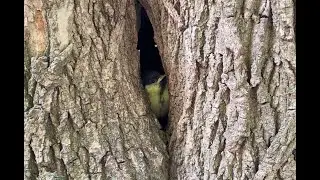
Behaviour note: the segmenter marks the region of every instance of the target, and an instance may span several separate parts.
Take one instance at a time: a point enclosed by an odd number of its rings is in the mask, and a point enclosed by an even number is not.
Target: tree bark
[[[137,40],[136,23],[136,14],[133,0],[103,1],[68,1],[70,0],[56,1],[26,0],[25,5],[25,139],[24,143],[25,151],[25,179],[122,179],[168,179],[168,156],[165,144],[160,135],[158,127],[148,110],[140,82],[138,53],[136,49]]]
[[[295,73],[296,69],[295,52],[295,5],[293,1],[280,0],[244,1],[205,1],[201,0],[189,1],[165,0],[161,1],[153,0],[141,0],[151,20],[155,33],[155,40],[157,44],[169,78],[170,106],[170,138],[169,145],[170,167],[170,179],[295,179],[296,166],[293,151],[296,147],[296,134]]]
[[[140,82],[138,53],[136,49],[137,42],[135,0],[96,1],[55,1],[25,0],[25,102],[25,135],[24,139],[25,179],[131,179],[255,179],[295,179],[296,168],[294,152],[296,147],[296,127],[295,76],[296,72],[295,47],[295,2],[282,0],[240,1],[217,1],[197,0],[191,1],[163,0],[139,0],[147,12],[153,26],[156,41],[169,82],[170,107],[168,136],[169,144],[167,149],[158,124],[151,114]]]

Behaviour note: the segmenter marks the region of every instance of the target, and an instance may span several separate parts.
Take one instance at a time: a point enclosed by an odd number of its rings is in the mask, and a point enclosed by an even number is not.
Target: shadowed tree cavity
[[[138,37],[138,44],[137,48],[140,52],[140,64],[141,78],[145,77],[146,73],[151,71],[155,71],[161,74],[165,74],[162,63],[157,46],[153,38],[154,34],[152,25],[147,14],[145,10],[139,3],[140,2],[136,2],[137,14]],[[163,129],[167,126],[168,116],[164,117],[166,118],[162,118],[158,119]]]

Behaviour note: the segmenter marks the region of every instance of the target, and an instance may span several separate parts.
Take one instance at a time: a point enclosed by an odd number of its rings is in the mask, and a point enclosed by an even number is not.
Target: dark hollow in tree
[[[141,78],[143,79],[147,72],[154,71],[158,72],[161,74],[165,74],[162,63],[160,55],[153,38],[154,34],[152,26],[147,14],[144,8],[140,5],[138,5],[138,8],[140,8],[137,19],[139,18],[138,22],[138,26],[140,26],[138,32],[138,44],[137,49],[140,50],[140,70]],[[158,119],[162,127],[162,129],[166,129],[168,122],[168,115],[166,115],[166,117]]]

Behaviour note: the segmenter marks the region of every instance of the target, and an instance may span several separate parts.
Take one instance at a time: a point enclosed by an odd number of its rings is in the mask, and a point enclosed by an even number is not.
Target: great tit
[[[162,127],[165,128],[167,123],[168,105],[168,98],[169,100],[168,93],[168,88],[166,75],[162,75],[159,73],[155,71],[147,71],[147,72],[143,74],[143,83],[146,91],[148,95],[149,100],[151,104],[151,109],[158,119]]]

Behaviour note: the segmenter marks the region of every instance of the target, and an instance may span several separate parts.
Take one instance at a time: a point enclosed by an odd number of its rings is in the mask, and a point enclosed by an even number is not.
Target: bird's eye
[[[152,84],[156,82],[156,79],[150,79],[146,81],[146,85]]]

